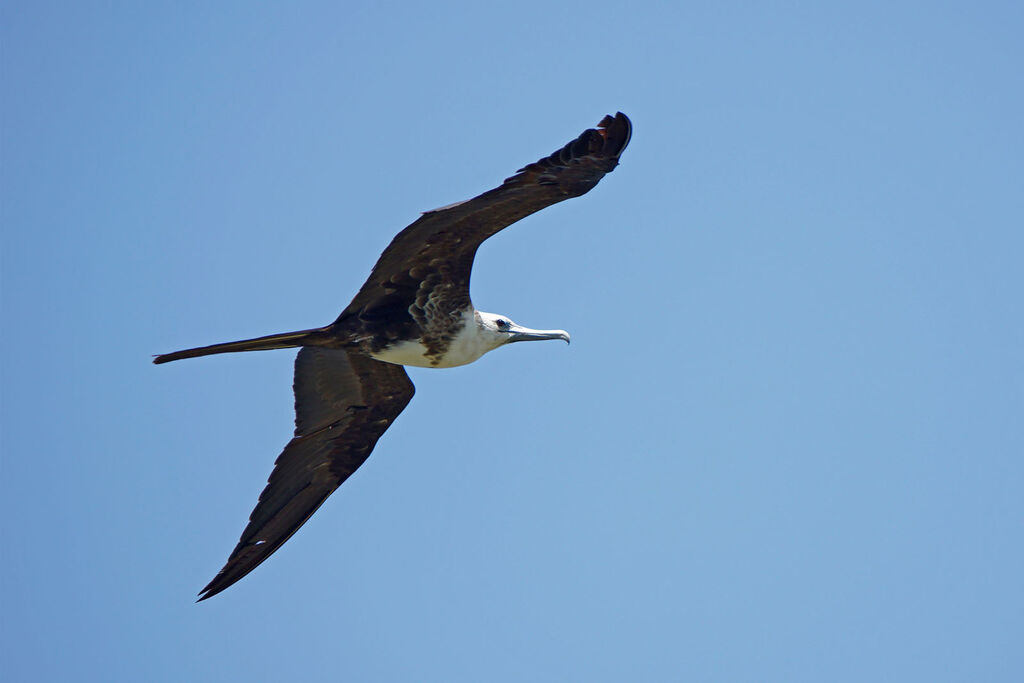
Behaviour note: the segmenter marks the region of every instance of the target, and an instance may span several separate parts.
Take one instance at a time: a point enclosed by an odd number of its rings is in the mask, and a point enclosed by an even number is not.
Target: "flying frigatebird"
[[[534,330],[519,325],[504,316],[475,310],[468,290],[475,253],[484,240],[523,218],[550,205],[586,193],[615,168],[631,136],[631,122],[622,112],[604,119],[553,154],[523,168],[498,187],[469,200],[427,212],[399,233],[382,253],[363,287],[335,321],[324,327],[190,349],[157,356],[155,364],[219,353],[301,347],[294,364],[295,434],[278,458],[246,528],[223,568],[200,593],[199,601],[209,598],[237,582],[275,552],[368,457],[380,437],[411,400],[415,389],[402,365],[439,368],[469,364],[488,352],[510,342],[570,338],[563,330]]]

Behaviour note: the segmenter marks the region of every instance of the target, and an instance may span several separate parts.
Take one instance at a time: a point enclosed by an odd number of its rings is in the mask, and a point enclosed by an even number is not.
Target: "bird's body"
[[[377,360],[401,365],[419,367],[445,368],[461,366],[473,362],[495,347],[480,329],[479,317],[474,311],[467,309],[452,317],[458,325],[452,328],[452,336],[443,353],[439,354],[433,351],[419,339],[400,340],[385,348],[369,354]]]
[[[281,454],[246,528],[223,570],[202,590],[200,600],[213,596],[246,575],[284,543],[368,456],[379,438],[410,401],[415,390],[402,366],[445,368],[468,364],[504,344],[520,341],[570,338],[563,330],[533,330],[515,324],[506,317],[476,310],[469,297],[469,279],[476,250],[485,239],[524,217],[547,206],[587,192],[615,167],[630,138],[631,126],[626,115],[609,116],[552,155],[523,168],[497,188],[472,199],[426,213],[398,234],[380,256],[368,279],[339,317],[329,326],[185,350],[155,357],[156,363],[220,353],[301,347],[295,365],[296,434]]]
[[[401,340],[368,355],[380,361],[408,366],[435,368],[449,368],[469,364],[483,356],[486,352],[496,349],[505,342],[503,333],[493,333],[491,327],[486,325],[486,314],[472,309],[466,309],[452,316],[456,324],[453,328],[450,340],[441,353],[437,353],[419,339]]]

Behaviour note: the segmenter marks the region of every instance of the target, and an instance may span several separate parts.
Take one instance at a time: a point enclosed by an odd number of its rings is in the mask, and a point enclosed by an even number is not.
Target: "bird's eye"
[[[508,330],[510,323],[506,320],[502,319],[498,319],[496,322],[497,327],[501,330]]]

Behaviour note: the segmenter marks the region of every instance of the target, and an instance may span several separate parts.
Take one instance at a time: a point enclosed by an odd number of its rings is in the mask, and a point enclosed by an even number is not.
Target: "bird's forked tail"
[[[178,351],[166,354],[157,355],[153,361],[156,365],[172,361],[215,354],[248,351],[282,349],[313,345],[308,342],[321,336],[325,330],[320,328],[312,329],[265,336],[257,338],[217,344]]]

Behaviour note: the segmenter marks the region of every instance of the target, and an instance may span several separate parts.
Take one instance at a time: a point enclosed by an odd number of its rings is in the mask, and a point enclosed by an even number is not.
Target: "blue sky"
[[[321,678],[361,681],[1009,681],[1024,678],[1024,509],[1023,122],[1021,8],[1015,3],[317,3],[9,3],[0,9],[2,250],[2,622],[0,662],[5,681],[273,681]],[[279,553],[236,586],[199,606],[192,601],[230,552],[292,426],[291,351],[224,356],[153,367],[152,353],[329,323],[346,304],[391,236],[425,210],[477,195],[618,109],[632,116],[636,132],[619,168],[588,196],[552,207],[490,240],[477,256],[473,301],[531,327],[569,329],[573,344],[513,345],[462,369],[410,371],[418,394],[366,463]]]

